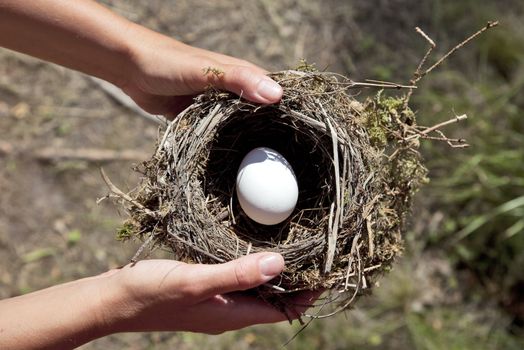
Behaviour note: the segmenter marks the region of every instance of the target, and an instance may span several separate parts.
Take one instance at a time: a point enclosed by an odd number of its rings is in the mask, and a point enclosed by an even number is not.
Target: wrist
[[[134,302],[132,297],[126,290],[120,270],[112,270],[95,277],[91,277],[95,280],[96,288],[96,294],[94,310],[95,320],[95,325],[93,331],[97,338],[109,335],[115,333],[122,332],[127,330],[125,324],[127,320],[133,317],[132,312],[135,308],[133,306]]]
[[[165,40],[162,35],[137,24],[132,22],[129,22],[127,27],[123,46],[123,50],[126,64],[124,65],[120,80],[115,84],[124,91],[128,88],[133,88],[145,73],[146,62],[151,52],[155,52],[154,45],[158,45],[159,37]]]
[[[135,23],[130,22],[126,32],[125,46],[126,58],[126,70],[123,75],[123,79],[116,85],[126,92],[136,90],[155,94],[155,92],[150,90],[155,90],[159,86],[152,86],[148,81],[152,79],[156,81],[161,81],[168,80],[172,77],[165,75],[163,63],[168,56],[173,56],[169,64],[175,64],[179,56],[174,55],[179,53],[189,46],[170,37],[144,27]]]

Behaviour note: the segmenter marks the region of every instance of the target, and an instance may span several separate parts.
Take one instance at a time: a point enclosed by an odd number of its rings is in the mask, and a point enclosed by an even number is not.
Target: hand
[[[177,41],[154,32],[144,31],[143,27],[139,27],[133,37],[138,38],[136,46],[131,45],[131,54],[133,66],[127,80],[123,82],[121,88],[140,106],[147,111],[154,114],[161,114],[172,117],[190,104],[193,95],[202,92],[209,85],[228,90],[253,102],[269,104],[278,102],[282,96],[282,88],[266,75],[266,71],[246,61],[186,45]],[[212,68],[214,72],[207,71]]]
[[[266,76],[264,70],[246,61],[188,46],[173,39],[126,20],[91,0],[34,0],[30,1],[10,0],[0,0],[0,46],[5,47],[93,75],[113,83],[123,89],[139,105],[150,113],[173,116],[191,102],[191,96],[204,90],[209,83],[219,88],[231,91],[249,100],[259,103],[277,103],[282,95],[282,87]],[[220,74],[205,74],[206,67],[216,69]]]
[[[227,263],[214,265],[192,265],[170,260],[147,260],[99,275],[59,285],[13,298],[0,300],[0,349],[72,349],[92,340],[117,332],[144,331],[189,331],[215,334],[256,324],[277,322],[297,317],[319,296],[319,292],[304,293],[287,302],[291,306],[297,305],[296,309],[290,308],[286,315],[257,297],[240,292],[267,282],[278,275],[284,268],[284,261],[278,253],[256,253]]]
[[[132,331],[189,331],[215,334],[256,324],[277,322],[287,320],[289,316],[295,318],[299,314],[286,315],[264,301],[257,297],[236,292],[252,288],[267,282],[278,275],[284,269],[284,261],[278,253],[256,253],[227,263],[214,265],[196,265],[167,260],[150,260],[140,261],[134,265],[128,265],[121,269],[109,271],[108,285],[102,289],[116,291],[101,303],[107,311],[102,317],[107,329],[111,332]],[[303,295],[294,301],[298,304],[310,304],[315,300],[313,295]],[[301,306],[295,312],[303,312],[306,308]]]

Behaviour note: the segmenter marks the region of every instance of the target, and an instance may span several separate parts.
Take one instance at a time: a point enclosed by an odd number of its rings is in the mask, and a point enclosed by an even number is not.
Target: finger
[[[317,290],[315,291],[303,291],[299,292],[291,297],[285,299],[284,303],[286,308],[286,312],[288,316],[292,319],[300,318],[309,309],[316,306],[315,304],[316,300],[320,297],[324,290]]]
[[[283,90],[280,85],[257,69],[236,65],[223,65],[223,74],[216,75],[210,74],[206,75],[209,83],[226,90],[233,92],[242,97],[253,102],[266,104],[277,103],[282,98]]]
[[[279,275],[284,270],[284,260],[280,254],[272,253],[256,253],[223,264],[211,265],[185,265],[183,272],[179,270],[179,273],[187,276],[183,283],[182,290],[184,290],[187,297],[192,298],[195,303],[212,297],[218,294],[223,294],[235,291],[240,291],[256,287],[269,281]]]
[[[240,329],[251,325],[273,323],[289,320],[287,315],[279,310],[274,306],[256,297],[238,293],[234,293],[223,296],[218,296],[195,306],[195,308],[200,308],[210,314],[216,315],[222,322],[215,323],[220,327],[217,331],[231,330]],[[227,320],[227,324],[224,324],[223,320]]]
[[[200,303],[190,306],[186,312],[182,311],[183,316],[173,317],[177,310],[170,310],[168,304],[164,303],[162,308],[159,312],[155,313],[153,324],[149,324],[141,322],[139,331],[171,331],[176,330],[198,332],[217,334],[227,331],[234,330],[257,324],[273,323],[288,320],[287,316],[274,307],[256,297],[252,296],[243,295],[239,294],[217,295]]]
[[[307,290],[298,292],[297,294],[288,299],[288,303],[296,308],[300,312],[306,311],[307,309],[315,306],[315,303],[325,290],[323,288],[318,290]]]
[[[176,79],[185,82],[178,88],[185,87],[184,94],[203,92],[210,85],[217,87],[217,88],[230,91],[244,98],[253,102],[265,104],[277,103],[282,98],[283,90],[279,84],[266,75],[267,72],[258,67],[254,67],[234,64],[229,64],[213,60],[208,57],[204,58],[194,57],[196,58],[186,65],[185,74]],[[195,67],[201,67],[196,70]]]

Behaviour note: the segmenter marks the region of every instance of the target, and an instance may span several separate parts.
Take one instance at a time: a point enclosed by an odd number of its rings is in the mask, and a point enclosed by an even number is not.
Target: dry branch
[[[121,151],[117,150],[103,149],[85,148],[77,149],[55,148],[45,148],[35,151],[30,155],[38,160],[47,161],[82,160],[80,161],[97,162],[126,161],[142,161],[151,156],[148,153],[136,150],[123,150]]]
[[[105,93],[112,98],[121,105],[129,110],[133,112],[137,115],[142,117],[157,124],[163,125],[167,125],[167,121],[164,116],[157,115],[153,115],[145,111],[141,108],[127,95],[120,89],[114,85],[108,82],[95,77],[89,76],[90,80],[95,84]]]
[[[114,150],[108,149],[86,148],[72,149],[68,148],[48,147],[36,149],[25,147],[19,147],[7,142],[0,142],[0,156],[12,156],[27,157],[42,161],[68,161],[72,160],[102,163],[116,161],[143,161],[149,158],[151,154],[138,150]]]
[[[488,21],[486,25],[481,29],[476,32],[454,47],[444,55],[435,63],[421,74],[421,78],[429,73],[440,65],[450,56],[456,51],[481,34],[487,30],[494,27],[500,23],[497,21]]]

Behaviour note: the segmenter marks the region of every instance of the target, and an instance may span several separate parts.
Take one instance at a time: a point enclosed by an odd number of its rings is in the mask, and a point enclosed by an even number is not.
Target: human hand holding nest
[[[190,264],[169,260],[146,260],[106,273],[107,278],[102,284],[103,294],[102,303],[105,307],[100,318],[108,325],[105,329],[110,333],[125,331],[188,331],[215,334],[256,324],[280,322],[297,318],[316,297],[314,293],[303,293],[289,300],[290,304],[301,305],[288,311],[287,315],[256,296],[240,292],[262,285],[279,275],[284,267],[284,261],[281,255],[273,253],[255,253],[226,263],[212,265]]]
[[[265,75],[266,71],[246,61],[186,45],[171,38],[128,21],[90,0],[80,0],[73,2],[58,0],[36,0],[28,4],[15,0],[0,0],[0,17],[2,24],[0,35],[0,44],[5,47],[65,66],[106,80],[121,88],[134,99],[137,104],[150,113],[166,115],[172,117],[191,102],[192,96],[204,90],[209,84],[238,94],[249,100],[259,103],[274,103],[279,101],[282,95],[282,88]]]
[[[284,269],[284,261],[278,253],[257,253],[224,264],[208,265],[187,264],[171,260],[146,260],[96,276],[75,281],[21,296],[0,301],[0,329],[2,333],[0,349],[69,349],[103,336],[120,332],[155,331],[188,331],[215,334],[256,324],[277,322],[295,318],[316,298],[318,294],[302,293],[289,302],[300,306],[290,313],[284,314],[255,296],[238,292],[264,284],[279,274]],[[26,336],[30,329],[31,337]]]
[[[212,85],[220,89],[231,91],[253,102],[266,104],[278,102],[283,94],[282,88],[274,81],[265,75],[267,71],[246,61],[186,45],[173,39],[151,31],[146,30],[142,27],[133,25],[131,36],[139,39],[130,44],[130,58],[131,66],[130,73],[119,85],[138,105],[150,113],[165,115],[171,119],[191,103],[195,95],[205,90],[207,86]]]

